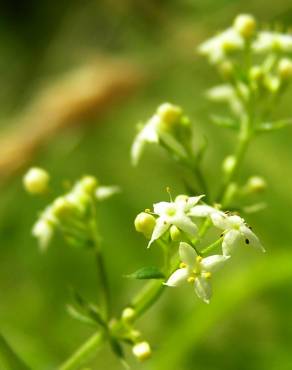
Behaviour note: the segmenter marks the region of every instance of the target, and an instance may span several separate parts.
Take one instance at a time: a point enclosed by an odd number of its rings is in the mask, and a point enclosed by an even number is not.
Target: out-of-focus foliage
[[[100,221],[107,248],[105,252],[106,262],[111,273],[110,281],[117,307],[121,307],[144,281],[132,282],[121,277],[139,268],[142,260],[151,265],[154,252],[148,254],[143,238],[134,232],[133,221],[136,214],[147,205],[166,196],[165,187],[170,184],[174,193],[185,190],[180,179],[181,169],[166,160],[161,152],[150,150],[138,169],[131,168],[129,154],[135,123],[148,116],[160,102],[169,101],[182,105],[198,130],[198,145],[201,134],[208,133],[210,153],[203,163],[209,178],[216,182],[220,162],[232,149],[233,134],[215,127],[208,122],[209,106],[203,95],[204,90],[216,82],[205,62],[194,52],[198,43],[230,22],[238,12],[251,12],[265,24],[276,25],[279,21],[286,26],[292,25],[292,9],[289,0],[280,0],[275,3],[258,0],[249,2],[225,0],[191,1],[110,0],[96,1],[6,1],[2,2],[0,16],[1,83],[0,102],[1,129],[6,127],[46,80],[87,61],[90,56],[100,52],[111,57],[121,56],[140,63],[150,76],[148,85],[123,105],[115,105],[107,115],[85,128],[68,130],[44,148],[34,159],[34,164],[47,168],[52,176],[54,189],[61,189],[63,179],[74,180],[84,174],[93,173],[104,183],[121,185],[123,193],[100,206]],[[153,337],[155,355],[145,368],[161,370],[195,369],[214,370],[244,369],[287,370],[291,368],[292,318],[292,231],[290,219],[292,203],[292,167],[291,128],[268,136],[260,136],[251,148],[245,163],[245,174],[259,174],[267,178],[269,186],[265,196],[268,208],[250,218],[267,249],[266,256],[259,255],[251,269],[249,257],[239,256],[240,260],[229,269],[230,282],[220,280],[214,301],[207,310],[199,300],[182,290],[168,291],[163,299],[139,322],[146,334]],[[33,369],[53,369],[93,332],[71,319],[66,310],[71,284],[83,291],[90,301],[97,296],[94,263],[90,256],[64,246],[61,239],[45,254],[41,255],[29,232],[37,211],[46,204],[46,200],[30,198],[22,191],[21,173],[1,188],[0,215],[0,293],[0,330],[14,348]],[[105,347],[92,364],[91,369],[105,368],[119,369],[120,365]],[[292,113],[289,95],[278,108],[277,117],[288,118]]]

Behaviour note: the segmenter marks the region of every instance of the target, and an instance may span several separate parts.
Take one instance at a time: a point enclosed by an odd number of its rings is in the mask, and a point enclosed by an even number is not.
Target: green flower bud
[[[131,307],[126,307],[122,312],[122,313],[121,317],[123,322],[128,323],[128,324],[133,322],[136,315],[136,311]]]
[[[160,105],[157,110],[157,114],[160,118],[162,122],[166,125],[166,127],[170,128],[175,124],[178,122],[182,115],[182,109],[179,107],[175,105],[169,103],[165,103],[161,105]]]
[[[148,342],[144,341],[138,343],[133,346],[132,351],[135,357],[140,361],[144,361],[148,359],[151,355],[151,348]]]
[[[256,65],[256,66],[251,67],[249,71],[249,76],[252,81],[256,81],[256,82],[260,81],[263,77],[263,71],[261,67]]]
[[[150,238],[151,236],[156,223],[155,217],[145,212],[142,212],[136,216],[134,223],[136,231],[140,232],[144,234],[146,238]]]
[[[48,190],[48,185],[50,177],[48,173],[44,169],[36,167],[33,167],[26,173],[23,179],[24,188],[30,193],[33,194],[43,194],[47,192]]]
[[[281,79],[286,80],[288,80],[292,78],[292,61],[288,58],[282,58],[279,62],[278,67],[278,71]]]
[[[95,191],[98,185],[98,183],[97,179],[93,176],[85,176],[77,183],[76,188],[78,188],[88,194],[92,195]]]
[[[174,241],[180,241],[182,238],[182,234],[180,230],[174,225],[173,224],[170,228],[170,236],[173,242]]]
[[[54,202],[52,206],[52,215],[56,217],[58,219],[62,219],[67,217],[72,214],[72,210],[73,208],[71,203],[64,197],[58,197]]]
[[[265,179],[259,176],[253,176],[249,178],[246,185],[246,190],[250,193],[257,193],[261,192],[265,190],[267,186]]]
[[[240,15],[239,15],[235,18],[233,26],[236,31],[244,38],[246,39],[251,37],[254,33],[256,28],[256,21],[254,17],[248,14],[242,14]]]
[[[234,169],[234,167],[236,163],[236,158],[232,155],[230,155],[225,158],[222,165],[223,171],[227,174],[231,173]]]
[[[218,65],[218,67],[219,71],[224,79],[229,80],[233,75],[234,71],[234,67],[232,63],[230,61],[226,60],[224,61]]]

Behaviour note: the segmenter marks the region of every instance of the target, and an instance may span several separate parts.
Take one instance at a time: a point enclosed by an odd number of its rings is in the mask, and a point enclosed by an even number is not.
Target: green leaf
[[[292,119],[288,119],[284,120],[280,120],[271,122],[264,122],[258,125],[255,129],[258,132],[264,133],[265,132],[269,132],[284,128],[290,126],[292,126]]]
[[[239,125],[238,121],[233,119],[229,117],[216,115],[211,115],[210,118],[213,124],[217,125],[218,126],[229,128],[237,130],[239,129]]]
[[[120,343],[116,338],[112,337],[110,337],[109,340],[111,348],[113,352],[118,358],[125,369],[129,370],[130,368],[130,367],[126,361],[124,351],[121,344]]]
[[[96,321],[92,319],[86,315],[82,313],[72,305],[67,305],[67,311],[72,318],[77,320],[81,322],[89,325],[94,326],[96,325]]]
[[[165,278],[165,276],[157,267],[153,266],[148,266],[150,267],[144,267],[131,274],[125,276],[132,279],[161,279]]]
[[[30,369],[14,351],[4,337],[0,334],[0,356],[4,361],[7,367],[6,370],[30,370]]]

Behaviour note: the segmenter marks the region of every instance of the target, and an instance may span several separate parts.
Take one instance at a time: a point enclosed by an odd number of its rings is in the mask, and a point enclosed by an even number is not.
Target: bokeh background
[[[204,135],[208,137],[209,147],[203,166],[213,190],[217,187],[221,160],[234,148],[234,134],[212,125],[207,118],[212,108],[204,99],[204,90],[219,81],[214,72],[194,51],[198,43],[231,23],[235,15],[241,12],[250,12],[257,16],[261,25],[283,23],[285,27],[292,26],[292,5],[290,0],[269,1],[265,0],[66,0],[62,1],[42,0],[2,0],[0,7],[0,179],[0,331],[15,350],[33,370],[54,369],[93,332],[68,316],[65,307],[70,299],[69,287],[74,286],[92,301],[98,295],[94,261],[89,253],[67,247],[61,240],[56,240],[45,255],[40,253],[30,231],[37,214],[48,200],[28,196],[22,188],[22,175],[31,164],[43,166],[51,173],[54,193],[60,193],[65,180],[73,181],[83,174],[94,174],[105,184],[119,184],[123,190],[122,194],[102,204],[99,209],[101,227],[106,246],[105,256],[117,312],[144,283],[128,281],[121,276],[160,258],[158,249],[146,250],[144,239],[133,230],[133,219],[138,212],[167,197],[165,187],[170,185],[174,193],[184,192],[181,169],[156,148],[148,148],[138,168],[132,168],[129,159],[129,149],[135,133],[135,124],[151,115],[158,104],[168,101],[182,105],[191,118],[196,131],[194,145],[199,145]],[[168,370],[262,370],[288,370],[292,368],[292,236],[291,218],[292,198],[292,163],[291,128],[258,138],[250,148],[241,177],[258,174],[266,178],[269,186],[262,199],[268,203],[266,210],[247,217],[268,250],[265,256],[255,252],[238,254],[233,263],[216,276],[214,301],[208,307],[199,301],[189,289],[167,291],[162,300],[145,315],[137,324],[154,348],[154,357],[147,363],[140,365],[129,359],[135,369]],[[91,369],[122,369],[106,346],[90,364]],[[274,114],[281,119],[292,115],[289,92]],[[4,361],[0,367],[6,369]]]

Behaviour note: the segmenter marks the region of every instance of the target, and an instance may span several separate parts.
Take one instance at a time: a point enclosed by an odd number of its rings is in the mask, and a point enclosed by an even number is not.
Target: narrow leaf
[[[217,125],[218,126],[229,128],[237,130],[239,129],[239,125],[238,121],[233,119],[229,117],[216,115],[211,115],[210,118],[213,124]]]
[[[5,362],[6,366],[8,366],[7,370],[30,370],[30,369],[14,351],[4,337],[0,334],[0,353],[1,359],[2,357]]]
[[[263,132],[261,133],[273,131],[287,127],[292,125],[292,119],[287,119],[285,120],[281,120],[270,122],[264,122],[260,124],[256,127],[256,131],[259,132]]]
[[[165,276],[157,267],[153,266],[148,266],[150,267],[144,267],[129,275],[126,275],[126,277],[133,279],[161,279],[165,278]]]
[[[67,311],[72,318],[77,320],[81,322],[89,325],[94,326],[96,325],[96,322],[86,315],[85,315],[77,310],[74,306],[70,305],[67,305]]]

